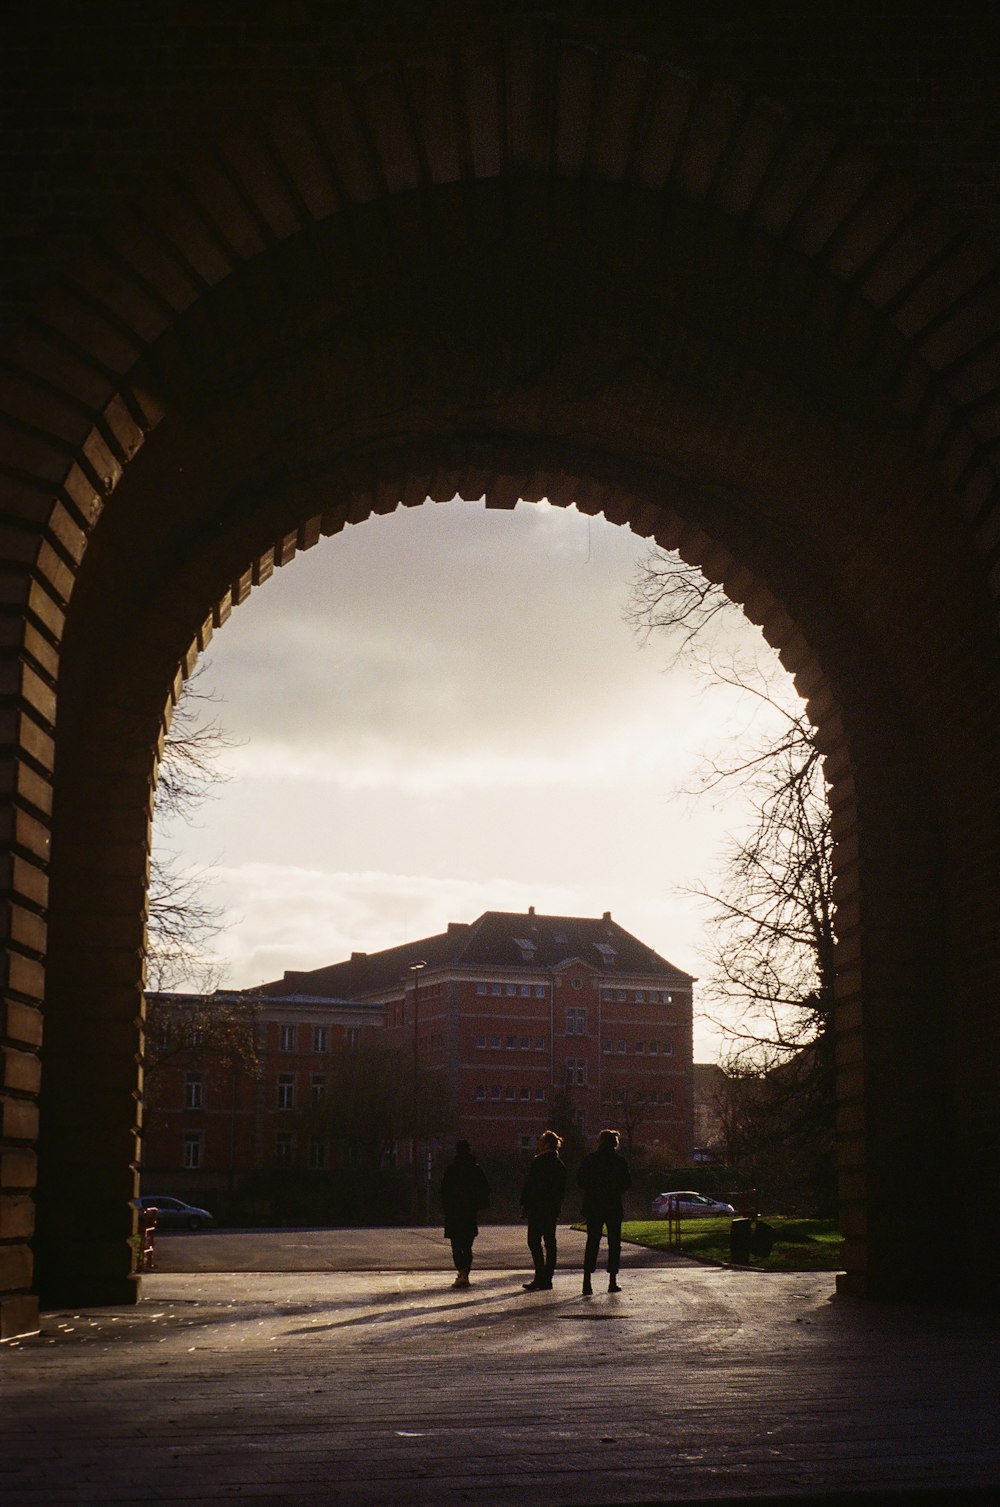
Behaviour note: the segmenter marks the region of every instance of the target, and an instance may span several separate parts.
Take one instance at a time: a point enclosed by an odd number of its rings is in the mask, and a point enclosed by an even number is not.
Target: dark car
[[[145,1195],[136,1200],[136,1205],[140,1211],[152,1208],[157,1210],[157,1227],[162,1230],[179,1229],[198,1230],[213,1224],[213,1216],[209,1211],[186,1203],[174,1197],[155,1195]]]

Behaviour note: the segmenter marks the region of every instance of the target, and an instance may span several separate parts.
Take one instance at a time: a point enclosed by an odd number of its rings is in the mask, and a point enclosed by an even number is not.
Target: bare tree
[[[220,984],[219,967],[208,955],[208,945],[221,929],[221,909],[210,900],[206,871],[182,868],[176,854],[160,847],[151,857],[146,948],[147,984],[156,992],[188,985],[207,995]],[[201,666],[187,682],[177,704],[165,742],[157,783],[157,815],[190,823],[216,786],[228,777],[219,768],[220,755],[235,743],[214,716],[206,717],[205,709],[218,699],[199,682],[206,666]]]
[[[712,933],[703,988],[707,1016],[727,1040],[728,1100],[721,1108],[731,1152],[748,1155],[756,1129],[757,1153],[772,1155],[782,1139],[793,1138],[821,1198],[832,1176],[833,1072],[832,1026],[834,949],[831,823],[816,730],[785,686],[772,657],[746,648],[734,632],[738,611],[721,590],[676,556],[654,548],[639,565],[627,617],[640,636],[662,635],[673,663],[694,667],[707,684],[734,690],[747,710],[746,724],[722,752],[705,751],[694,793],[737,787],[747,796],[747,828],[730,838],[722,855],[717,885],[696,884],[690,891],[708,902]],[[767,732],[752,732],[754,709],[766,711]]]

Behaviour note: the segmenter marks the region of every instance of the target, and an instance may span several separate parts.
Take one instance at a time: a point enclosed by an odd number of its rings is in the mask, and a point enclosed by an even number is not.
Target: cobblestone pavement
[[[596,1279],[593,1299],[579,1294],[580,1236],[565,1232],[563,1269],[552,1293],[523,1293],[523,1231],[484,1233],[471,1289],[452,1290],[445,1246],[431,1231],[344,1233],[340,1270],[301,1266],[335,1259],[333,1231],[266,1237],[299,1270],[211,1271],[230,1240],[249,1252],[254,1236],[178,1237],[161,1241],[161,1269],[148,1278],[137,1307],[46,1314],[41,1335],[0,1349],[0,1500],[8,1507],[165,1502],[199,1504],[237,1498],[284,1507],[331,1502],[348,1507],[569,1507],[778,1496],[839,1503],[877,1490],[940,1503],[976,1499],[1000,1485],[998,1317],[881,1307],[836,1298],[830,1275],[733,1271],[626,1251],[620,1296]],[[409,1265],[363,1269],[378,1253],[402,1262],[409,1248]]]

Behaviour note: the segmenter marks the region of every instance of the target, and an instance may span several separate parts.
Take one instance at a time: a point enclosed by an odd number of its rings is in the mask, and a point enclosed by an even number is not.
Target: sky
[[[632,576],[648,545],[626,529],[542,502],[502,512],[456,499],[370,519],[296,557],[238,608],[210,644],[200,684],[218,698],[210,710],[232,741],[219,760],[220,779],[190,824],[158,819],[153,839],[157,853],[198,874],[224,923],[213,945],[222,986],[243,987],[426,936],[492,909],[599,917],[604,911],[682,970],[700,976],[708,925],[704,903],[683,892],[685,884],[711,883],[727,833],[739,831],[746,818],[739,798],[688,796],[704,753],[747,724],[749,713],[733,692],[707,689],[693,670],[669,669],[670,652],[654,635],[643,643],[623,619]],[[695,1060],[718,1059],[719,1034],[696,1015]],[[759,644],[759,635],[740,617],[733,632]]]

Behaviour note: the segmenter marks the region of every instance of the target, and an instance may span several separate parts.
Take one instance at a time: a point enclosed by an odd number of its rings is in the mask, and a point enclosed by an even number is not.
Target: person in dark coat
[[[600,1132],[597,1149],[584,1158],[576,1180],[583,1191],[583,1213],[587,1227],[582,1295],[592,1296],[591,1276],[596,1268],[602,1233],[607,1228],[609,1292],[620,1292],[617,1278],[620,1266],[621,1230],[623,1215],[622,1195],[631,1185],[631,1175],[627,1161],[617,1152],[621,1134],[616,1130],[606,1129]]]
[[[489,1182],[472,1152],[468,1140],[461,1140],[456,1143],[454,1159],[445,1170],[441,1188],[441,1200],[445,1217],[444,1234],[451,1242],[453,1260],[457,1273],[453,1287],[466,1288],[470,1286],[469,1276],[473,1261],[473,1243],[479,1232],[477,1219],[478,1211],[489,1206],[491,1192]]]
[[[556,1226],[566,1188],[566,1169],[559,1155],[563,1140],[555,1131],[547,1130],[539,1137],[536,1152],[523,1187],[520,1203],[527,1220],[527,1241],[534,1265],[534,1278],[523,1284],[526,1291],[552,1290],[557,1257]]]

